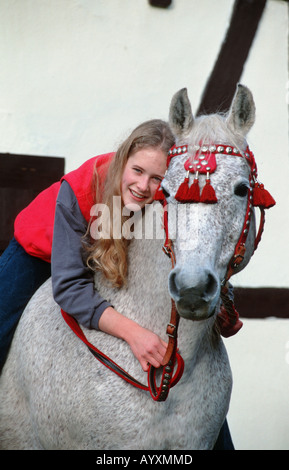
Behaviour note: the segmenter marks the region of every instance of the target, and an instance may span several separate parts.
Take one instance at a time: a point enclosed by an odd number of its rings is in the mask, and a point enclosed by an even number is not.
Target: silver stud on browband
[[[175,156],[176,154],[181,155],[179,154],[186,153],[187,151],[187,146],[182,146],[184,147],[176,147],[172,149],[169,150],[168,155],[173,155]]]
[[[228,145],[207,145],[205,144],[201,146],[199,145],[193,145],[194,150],[196,154],[199,152],[203,152],[204,154],[211,153],[219,153],[228,155],[232,154],[240,156],[244,156],[248,159],[250,157],[249,153],[244,153],[239,150],[235,147]],[[180,155],[188,152],[188,145],[181,146],[175,147],[169,150],[168,155],[173,156]],[[197,159],[202,160],[207,159],[207,155],[200,155]],[[255,170],[253,168],[253,173]]]

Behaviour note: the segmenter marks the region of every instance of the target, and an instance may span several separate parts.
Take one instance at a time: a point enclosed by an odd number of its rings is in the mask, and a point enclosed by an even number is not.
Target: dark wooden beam
[[[247,318],[254,318],[258,319],[272,317],[284,319],[289,318],[289,289],[285,288],[275,288],[235,288],[234,290],[235,304],[236,308],[240,315],[240,317]]]
[[[207,83],[198,109],[196,115],[207,113],[225,112],[229,109],[238,83],[241,77],[245,63],[247,58],[266,4],[266,0],[236,0],[234,5],[229,27],[218,57],[214,67]]]
[[[166,8],[170,6],[172,2],[172,0],[149,0],[149,4],[152,6],[157,7]]]
[[[65,162],[64,158],[52,157],[43,157],[27,155],[5,154],[1,153],[0,156],[0,255],[7,246],[13,235],[14,229],[14,220],[18,213],[25,207],[43,190],[58,180],[63,176],[65,168]]]

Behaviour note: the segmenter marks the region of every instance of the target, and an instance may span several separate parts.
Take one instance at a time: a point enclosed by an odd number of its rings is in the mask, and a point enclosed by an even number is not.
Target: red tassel
[[[272,196],[270,194],[265,188],[264,190],[264,185],[257,182],[256,181],[253,191],[253,206],[258,206],[264,208],[269,208],[275,205],[276,203]]]
[[[243,322],[239,319],[239,315],[235,308],[234,309],[233,303],[230,307],[229,312],[228,312],[222,303],[220,311],[217,316],[216,321],[220,330],[221,335],[226,338],[234,335],[243,327]]]
[[[176,194],[175,199],[180,202],[189,202],[188,196],[189,188],[188,184],[189,182],[189,177],[186,177],[185,180],[181,184]]]
[[[202,191],[200,202],[205,203],[212,204],[217,203],[217,198],[214,189],[211,185],[210,183],[210,179],[206,179],[206,183]]]
[[[196,176],[193,183],[189,189],[188,193],[188,197],[191,203],[192,202],[200,202],[200,191],[198,179]]]

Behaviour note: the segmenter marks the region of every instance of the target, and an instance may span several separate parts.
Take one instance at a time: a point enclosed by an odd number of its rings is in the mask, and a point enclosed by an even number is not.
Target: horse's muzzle
[[[188,319],[197,320],[203,320],[212,316],[214,312],[220,293],[220,282],[214,273],[209,269],[186,270],[176,267],[171,272],[169,276],[169,292],[176,304],[177,309],[180,315]]]

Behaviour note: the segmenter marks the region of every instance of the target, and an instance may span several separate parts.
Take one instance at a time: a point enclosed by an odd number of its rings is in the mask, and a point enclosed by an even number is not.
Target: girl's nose
[[[145,176],[143,176],[138,182],[138,187],[142,192],[146,192],[149,191],[149,178]]]

